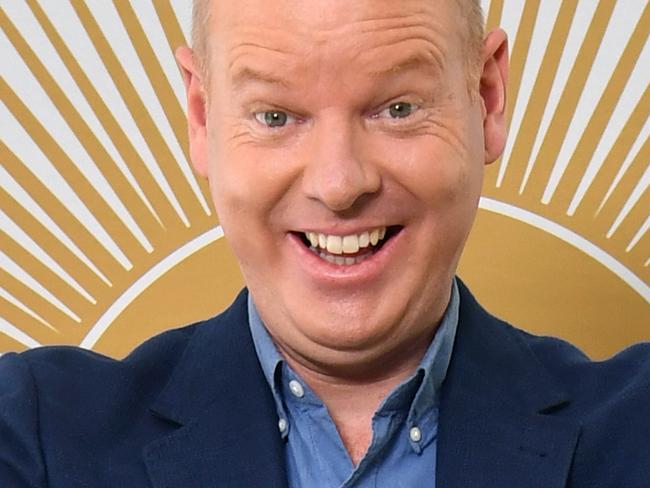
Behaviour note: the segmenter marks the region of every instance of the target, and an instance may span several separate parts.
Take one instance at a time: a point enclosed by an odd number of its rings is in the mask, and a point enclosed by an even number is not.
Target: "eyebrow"
[[[281,86],[285,88],[289,88],[289,82],[286,80],[270,72],[252,68],[248,66],[243,67],[243,68],[236,70],[232,77],[232,83],[235,88],[240,89],[247,84],[256,83]]]
[[[439,59],[434,55],[430,53],[415,53],[392,65],[384,68],[374,69],[370,71],[371,76],[381,77],[411,70],[415,70],[420,68],[425,67],[438,71],[441,63]]]
[[[246,85],[256,83],[280,86],[289,90],[290,86],[289,81],[280,77],[269,71],[253,68],[249,66],[245,66],[236,70],[232,77],[232,82],[235,89],[240,89]],[[429,53],[416,53],[407,57],[399,62],[384,68],[374,69],[370,71],[371,76],[376,77],[383,77],[402,72],[417,69],[423,67],[428,67],[437,70],[440,63],[436,56]]]

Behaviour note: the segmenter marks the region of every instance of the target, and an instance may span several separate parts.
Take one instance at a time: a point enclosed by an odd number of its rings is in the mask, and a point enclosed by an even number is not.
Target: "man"
[[[196,52],[181,47],[176,54],[186,82],[191,155],[196,171],[208,178],[224,232],[237,256],[248,287],[225,313],[204,323],[164,334],[145,343],[121,362],[70,348],[52,348],[5,356],[0,363],[0,485],[12,487],[217,487],[643,487],[650,478],[650,356],[648,346],[636,346],[608,362],[594,364],[562,341],[531,337],[484,313],[454,273],[477,208],[484,164],[494,161],[504,149],[507,46],[505,34],[498,29],[483,38],[478,4],[472,0],[246,1],[201,1],[195,6]]]

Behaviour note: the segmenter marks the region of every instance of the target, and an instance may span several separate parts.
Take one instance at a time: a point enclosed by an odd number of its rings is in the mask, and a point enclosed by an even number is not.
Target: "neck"
[[[354,464],[358,464],[372,441],[372,419],[382,402],[391,392],[398,385],[414,372],[421,360],[431,340],[433,332],[412,347],[402,351],[398,358],[384,358],[374,361],[372,367],[366,364],[348,365],[344,368],[331,368],[317,367],[307,362],[297,360],[289,354],[283,354],[289,365],[305,381],[324,403]],[[343,370],[348,374],[340,374]]]

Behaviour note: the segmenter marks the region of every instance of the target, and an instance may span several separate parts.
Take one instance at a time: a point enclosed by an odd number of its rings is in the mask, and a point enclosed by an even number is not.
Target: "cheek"
[[[459,203],[468,200],[469,196],[480,190],[482,175],[481,164],[464,149],[461,153],[456,146],[451,146],[442,139],[435,137],[417,142],[405,141],[402,147],[396,146],[393,150],[394,157],[389,158],[390,172],[400,186],[429,208],[434,209]]]
[[[232,144],[232,139],[228,125],[223,123],[216,114],[211,114],[212,125],[208,133],[209,175],[209,184],[213,200],[218,217],[228,239],[236,252],[237,231],[243,227],[236,224],[242,221],[251,222],[251,218],[255,213],[255,208],[260,206],[264,198],[263,192],[264,186],[256,177],[258,173],[254,171],[255,163],[247,154],[246,148]]]
[[[277,220],[274,216],[281,214],[290,191],[296,180],[296,171],[288,162],[291,158],[283,151],[266,147],[243,141],[238,137],[236,128],[222,130],[217,134],[211,134],[210,143],[210,185],[215,206],[224,229],[245,227],[249,235],[253,229],[259,233],[271,227],[270,223]],[[241,226],[242,221],[246,222],[246,226]]]

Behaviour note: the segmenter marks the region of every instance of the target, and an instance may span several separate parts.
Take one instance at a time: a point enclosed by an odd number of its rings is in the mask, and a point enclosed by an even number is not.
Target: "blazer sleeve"
[[[21,355],[11,353],[0,356],[0,487],[25,488],[46,488],[46,470],[39,438],[39,413],[37,389],[29,364]]]

